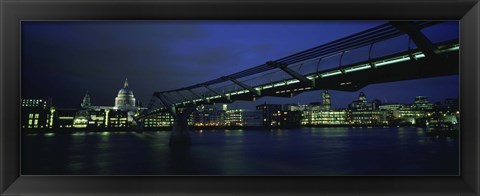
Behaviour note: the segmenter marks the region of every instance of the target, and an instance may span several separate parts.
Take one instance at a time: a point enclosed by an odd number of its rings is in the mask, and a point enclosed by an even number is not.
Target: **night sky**
[[[134,93],[136,99],[142,101],[146,106],[154,91],[170,90],[199,83],[227,75],[332,41],[384,23],[385,21],[237,21],[51,21],[47,22],[37,21],[22,21],[22,38],[22,98],[39,98],[52,97],[54,106],[74,108],[79,105],[88,89],[93,105],[113,106],[115,97],[128,76],[129,86]],[[377,98],[384,102],[412,103],[415,96],[422,95],[428,96],[431,102],[442,101],[446,98],[457,98],[459,88],[458,76],[434,78],[370,85],[357,92],[348,92],[330,91],[333,107],[342,108],[357,98],[361,90],[366,94],[369,101]],[[299,95],[291,99],[279,98],[261,98],[256,103],[236,102],[232,104],[253,109],[253,106],[264,102],[273,103],[295,103],[306,104],[320,101],[321,90]],[[447,29],[434,35],[458,34],[458,22],[448,22]]]

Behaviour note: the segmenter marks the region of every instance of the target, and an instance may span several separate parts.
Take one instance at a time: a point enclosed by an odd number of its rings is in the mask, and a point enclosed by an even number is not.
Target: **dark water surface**
[[[187,149],[172,149],[168,147],[169,132],[165,131],[137,133],[133,132],[115,133],[110,132],[96,133],[52,134],[29,134],[22,139],[22,174],[27,175],[203,175],[457,175],[459,171],[459,140],[455,138],[426,136],[423,129],[411,128],[297,128],[278,130],[208,130],[191,132],[193,145]]]

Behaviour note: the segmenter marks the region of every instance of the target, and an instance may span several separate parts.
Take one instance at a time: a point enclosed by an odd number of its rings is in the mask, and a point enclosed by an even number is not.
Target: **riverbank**
[[[95,133],[104,132],[148,132],[167,131],[171,131],[171,127],[158,127],[140,128],[142,129],[131,127],[123,127],[119,128],[63,128],[51,129],[47,128],[39,129],[23,129],[22,133],[26,134],[37,133],[52,133],[59,134],[82,133],[87,133],[91,132]],[[313,125],[297,127],[274,127],[252,126],[226,126],[222,127],[216,126],[190,126],[189,129],[192,130],[240,130],[238,129],[247,130],[274,130],[283,129],[302,128],[300,127],[309,128],[372,128],[415,128],[412,126],[396,126],[374,125],[362,125],[358,124],[353,126],[351,125]],[[430,129],[425,131],[427,136],[432,136],[459,137],[459,130],[442,130]]]

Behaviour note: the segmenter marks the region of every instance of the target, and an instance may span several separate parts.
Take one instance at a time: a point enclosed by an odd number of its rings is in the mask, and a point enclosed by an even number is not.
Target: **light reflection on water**
[[[426,137],[423,129],[411,128],[311,128],[256,130],[199,130],[191,132],[193,145],[189,148],[173,149],[168,146],[169,132],[162,131],[138,133],[134,132],[111,132],[60,134],[27,134],[22,141],[22,174],[103,175],[217,175],[456,175],[458,171],[458,138]]]

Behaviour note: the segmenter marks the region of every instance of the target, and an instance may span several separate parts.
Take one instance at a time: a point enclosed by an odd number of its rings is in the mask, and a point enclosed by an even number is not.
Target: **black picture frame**
[[[480,170],[479,98],[480,11],[479,0],[392,0],[388,1],[374,0],[283,1],[273,0],[256,1],[252,0],[185,0],[181,1],[123,0],[63,0],[0,0],[0,27],[1,31],[0,68],[0,195],[141,195],[145,194],[174,195],[405,195],[480,195]],[[460,78],[461,142],[461,173],[459,177],[451,176],[436,177],[432,176],[407,176],[403,177],[393,176],[324,177],[302,176],[261,177],[205,176],[194,177],[190,176],[20,176],[20,119],[19,115],[20,97],[20,20],[149,20],[153,19],[250,20],[352,20],[460,20],[461,27],[460,36],[461,49]]]

